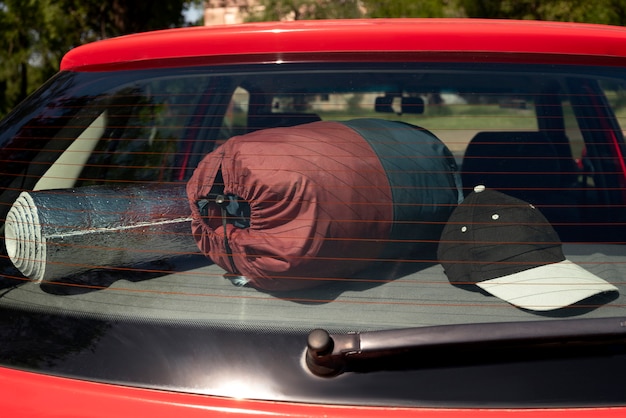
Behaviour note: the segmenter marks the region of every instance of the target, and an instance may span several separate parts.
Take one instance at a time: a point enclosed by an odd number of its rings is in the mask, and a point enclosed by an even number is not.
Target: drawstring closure
[[[229,245],[227,230],[228,216],[227,208],[230,203],[229,199],[224,195],[220,194],[214,197],[214,201],[220,208],[222,221],[224,242],[224,246],[233,274],[240,275],[239,271],[236,267],[232,253],[232,251]]]
[[[215,193],[210,193],[207,197],[197,202],[201,216],[205,218],[208,217],[210,204],[215,204],[220,208],[221,222],[223,230],[223,242],[225,251],[228,258],[232,273],[235,275],[240,275],[234,261],[233,253],[229,244],[227,226],[229,223],[238,228],[248,228],[250,225],[250,207],[248,203],[237,196],[231,194]]]

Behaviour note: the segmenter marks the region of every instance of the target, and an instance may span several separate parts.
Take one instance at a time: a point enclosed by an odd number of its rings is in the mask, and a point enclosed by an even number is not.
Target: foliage
[[[384,17],[437,17],[455,15],[452,5],[454,0],[443,1],[439,0],[422,0],[418,1],[412,0],[261,0],[261,11],[251,15],[248,21],[294,20],[327,19],[341,19],[367,17],[375,18]]]
[[[340,18],[342,19],[363,17],[363,11],[360,5],[361,0],[261,0],[262,7],[258,10],[252,12],[246,21],[264,21],[297,20],[327,19]]]
[[[2,27],[2,34],[0,41],[0,112],[4,113],[16,103],[26,97],[32,85],[39,84],[53,71],[55,58],[54,54],[50,49],[51,37],[56,35],[53,29],[62,22],[55,22],[53,9],[45,9],[47,0],[28,0],[24,1],[10,0],[0,3],[0,27]],[[29,68],[36,64],[40,69],[39,74],[30,74]],[[51,27],[46,29],[46,25],[52,23]]]
[[[367,12],[367,16],[372,18],[393,17],[439,17],[456,16],[460,15],[460,10],[454,7],[454,1],[428,0],[415,1],[413,0],[363,0],[362,2]]]
[[[626,25],[626,0],[597,0],[593,2],[586,0],[458,0],[458,5],[468,17],[491,18],[532,19],[536,20],[599,23],[619,25]]]
[[[182,9],[192,3],[201,4],[202,0],[162,0],[157,3],[139,0],[0,0],[0,89],[0,116],[5,114],[28,94],[58,70],[58,66],[63,55],[72,48],[91,41],[131,33],[184,25]]]
[[[626,0],[597,0],[593,2],[586,0],[333,0],[260,0],[263,9],[259,14],[253,15],[250,20],[294,20],[305,19],[370,17],[374,18],[391,17],[467,17],[546,20],[600,23],[619,25],[626,25]]]

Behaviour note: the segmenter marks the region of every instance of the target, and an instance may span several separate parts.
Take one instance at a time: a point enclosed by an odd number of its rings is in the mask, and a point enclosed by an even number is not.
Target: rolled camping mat
[[[186,186],[192,215],[192,228],[200,250],[217,264],[237,277],[243,277],[254,286],[266,290],[290,290],[309,287],[350,277],[376,261],[388,264],[411,260],[435,261],[435,252],[441,231],[450,213],[462,199],[460,178],[453,156],[444,144],[430,132],[404,123],[373,119],[360,119],[346,122],[322,121],[292,127],[267,129],[231,138],[203,159]],[[223,223],[218,206],[207,204],[217,188],[221,192],[249,205],[249,225],[243,228]]]
[[[184,185],[164,186],[132,186],[124,187],[96,186],[68,189],[22,192],[8,213],[5,228],[5,241],[9,257],[18,270],[25,276],[36,282],[46,281],[71,276],[96,268],[129,266],[149,262],[198,251],[190,232],[190,211],[187,203]]]

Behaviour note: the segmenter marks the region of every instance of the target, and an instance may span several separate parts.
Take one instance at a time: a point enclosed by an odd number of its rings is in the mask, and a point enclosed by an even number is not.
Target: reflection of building
[[[204,21],[206,26],[241,23],[253,12],[261,7],[259,0],[208,0],[204,2]]]

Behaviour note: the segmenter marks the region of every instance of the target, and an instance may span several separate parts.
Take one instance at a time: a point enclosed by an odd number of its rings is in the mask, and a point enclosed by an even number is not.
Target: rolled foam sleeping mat
[[[404,123],[373,119],[360,119],[344,122],[323,121],[291,127],[266,129],[231,138],[201,161],[187,185],[187,192],[192,213],[192,229],[200,251],[233,275],[243,276],[252,286],[267,290],[289,290],[314,286],[332,280],[342,280],[364,269],[374,260],[396,260],[403,257],[433,261],[439,236],[451,212],[462,199],[460,179],[453,156],[444,144],[430,132]],[[249,224],[243,226],[224,221],[223,210],[217,205],[208,203],[217,191],[249,206]]]
[[[127,187],[93,186],[68,189],[22,192],[9,211],[5,226],[5,241],[9,257],[18,270],[27,277],[38,282],[71,276],[96,268],[129,266],[199,251],[189,232],[191,220],[184,185],[164,186],[131,186]]]

